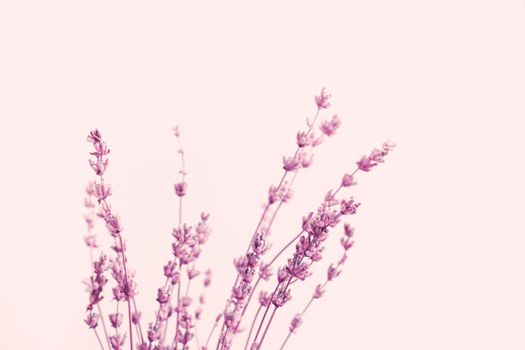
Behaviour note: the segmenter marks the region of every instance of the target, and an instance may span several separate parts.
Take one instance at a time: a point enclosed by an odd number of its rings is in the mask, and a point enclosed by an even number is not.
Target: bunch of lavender
[[[90,256],[93,273],[85,282],[89,298],[85,323],[95,332],[101,349],[121,350],[128,339],[130,349],[149,350],[166,350],[189,349],[189,343],[194,337],[193,330],[202,313],[202,307],[205,302],[204,294],[199,295],[198,304],[193,311],[189,309],[193,301],[190,295],[190,282],[202,274],[196,267],[196,261],[211,232],[208,222],[209,214],[201,213],[199,222],[193,227],[183,222],[182,211],[183,198],[187,193],[186,172],[184,158],[184,152],[181,147],[179,130],[175,127],[175,133],[178,143],[182,166],[180,171],[181,180],[174,185],[175,194],[179,197],[178,226],[171,231],[174,239],[172,246],[173,259],[167,262],[163,269],[166,282],[157,292],[157,301],[159,305],[154,322],[150,323],[145,338],[140,323],[141,313],[138,309],[135,299],[137,291],[133,273],[127,269],[126,245],[122,235],[122,228],[119,217],[114,213],[107,199],[112,195],[112,187],[104,182],[104,177],[109,161],[107,156],[110,151],[98,130],[91,131],[87,138],[95,150],[90,154],[94,156],[89,162],[97,177],[96,181],[90,182],[86,189],[86,197],[84,203],[87,211],[85,218],[88,232],[84,239],[90,250]],[[97,260],[93,261],[94,250],[98,248],[96,235],[93,231],[95,218],[94,211],[98,203],[99,212],[95,215],[102,219],[115,244],[111,248],[116,255],[109,260],[103,252]],[[115,303],[115,312],[109,314],[106,321],[100,303],[103,299],[104,286],[109,282],[105,274],[109,270],[115,283],[112,292]],[[120,301],[126,301],[129,330],[128,335],[120,330],[125,315],[119,311]],[[166,342],[169,331],[168,322],[173,314],[176,318],[171,341]],[[203,288],[207,288],[211,282],[211,271],[207,270],[203,276]],[[103,336],[96,330],[100,320],[103,328]],[[105,322],[108,321],[114,330],[111,335]],[[181,294],[181,285],[186,280],[185,293]],[[137,344],[133,339],[137,334]]]
[[[203,274],[203,288],[209,287],[211,277],[211,270],[201,274],[196,265],[202,246],[208,239],[211,230],[208,224],[209,215],[202,212],[199,222],[193,227],[183,221],[183,199],[187,193],[185,160],[178,127],[174,128],[181,160],[180,181],[173,186],[179,200],[178,225],[173,229],[172,258],[162,267],[166,282],[157,291],[158,310],[144,337],[140,323],[141,314],[135,301],[137,291],[133,273],[127,267],[126,248],[119,219],[112,210],[107,200],[112,194],[111,187],[104,183],[103,176],[107,168],[109,151],[98,130],[92,131],[87,138],[94,146],[93,159],[90,164],[98,178],[87,186],[85,204],[87,212],[85,216],[88,232],[84,239],[90,250],[92,274],[85,282],[89,294],[88,313],[85,321],[89,328],[93,329],[101,349],[121,350],[128,337],[130,349],[147,350],[189,350],[194,339],[197,350],[208,350],[214,331],[220,328],[215,349],[225,350],[230,349],[237,334],[241,332],[243,318],[261,282],[270,281],[273,275],[272,264],[295,243],[295,249],[285,264],[277,270],[276,285],[271,292],[260,291],[258,295],[259,306],[251,323],[243,349],[261,349],[277,311],[286,305],[292,298],[291,290],[293,285],[311,276],[311,266],[322,260],[326,241],[330,236],[330,231],[339,224],[344,216],[355,215],[360,204],[352,197],[336,198],[342,189],[356,185],[354,178],[358,171],[367,172],[383,161],[385,156],[395,147],[392,143],[385,142],[381,149],[375,149],[367,156],[363,156],[352,173],[344,175],[338,187],[328,192],[317,210],[303,217],[300,231],[266,263],[262,258],[271,249],[270,236],[272,226],[282,205],[290,201],[293,195],[293,184],[300,170],[308,168],[312,164],[314,149],[335,134],[342,123],[336,114],[316,125],[321,111],[329,109],[331,96],[324,89],[315,97],[316,111],[312,121],[307,120],[306,129],[298,132],[296,138],[297,148],[293,156],[283,157],[283,175],[276,186],[270,186],[264,208],[245,253],[233,261],[237,274],[224,310],[218,314],[204,345],[200,344],[196,328],[205,300],[204,293],[198,296],[198,306],[191,308],[194,303],[190,293],[191,281]],[[289,333],[282,344],[281,350],[301,324],[305,314],[313,301],[321,297],[327,284],[339,275],[347,257],[347,252],[352,246],[353,228],[348,224],[344,224],[344,235],[340,240],[344,253],[337,263],[329,265],[325,282],[318,285],[303,311],[293,318],[289,328]],[[97,217],[102,218],[115,243],[112,247],[115,257],[108,259],[103,252],[95,262],[92,252],[99,247],[93,230],[95,201],[99,203]],[[108,321],[114,330],[112,336],[107,328],[101,305],[105,285],[108,281],[105,274],[109,270],[115,283],[113,298],[116,303],[116,312],[108,314]],[[126,301],[129,335],[119,330],[125,317],[119,310],[119,301]],[[102,325],[103,334],[96,330],[100,320]],[[171,326],[171,338],[169,321],[173,317],[176,324]],[[138,339],[135,344],[134,339],[133,324]],[[319,135],[315,132],[316,126],[320,131]]]

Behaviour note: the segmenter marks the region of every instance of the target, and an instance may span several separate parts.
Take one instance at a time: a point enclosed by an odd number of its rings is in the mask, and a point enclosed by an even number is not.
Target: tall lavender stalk
[[[108,345],[109,350],[111,346],[106,324],[100,303],[103,298],[102,291],[108,279],[103,275],[107,269],[105,261],[106,257],[102,253],[96,263],[94,260],[94,250],[98,248],[97,237],[93,230],[94,226],[95,210],[94,212],[95,205],[94,201],[95,195],[95,187],[92,181],[86,187],[86,196],[84,200],[84,206],[86,210],[84,218],[87,228],[87,234],[84,238],[84,242],[89,249],[90,259],[90,266],[93,271],[93,276],[84,281],[90,296],[90,300],[87,309],[90,312],[85,321],[88,326],[93,329],[100,344],[102,349],[104,349],[102,342],[96,328],[98,324],[98,319],[100,319],[103,328],[104,338]],[[93,312],[93,306],[96,306],[98,314]]]
[[[98,177],[98,181],[94,183],[95,192],[99,205],[99,212],[97,215],[105,221],[107,229],[115,241],[114,249],[117,254],[117,258],[112,270],[117,286],[114,290],[114,295],[117,300],[125,299],[127,303],[129,329],[130,349],[133,350],[134,345],[133,338],[133,328],[131,299],[136,295],[135,284],[127,268],[127,259],[125,253],[126,248],[122,236],[122,229],[118,215],[114,214],[107,200],[112,193],[111,186],[104,183],[104,175],[109,163],[107,155],[111,152],[103,140],[101,133],[97,130],[93,130],[88,136],[88,141],[92,143],[94,150],[91,154],[96,158],[93,160],[89,160],[90,165],[95,173]],[[111,345],[114,350],[120,350],[125,339],[118,334],[110,338]]]

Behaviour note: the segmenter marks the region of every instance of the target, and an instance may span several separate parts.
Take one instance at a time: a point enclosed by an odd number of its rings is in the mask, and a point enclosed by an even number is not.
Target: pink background
[[[139,302],[147,320],[152,320],[155,290],[162,282],[161,267],[170,256],[170,230],[176,222],[176,202],[172,189],[178,163],[171,127],[180,123],[187,152],[190,184],[186,219],[193,222],[201,209],[210,211],[214,233],[204,253],[201,266],[213,265],[215,276],[200,334],[203,339],[224,301],[234,275],[231,260],[245,248],[269,185],[279,180],[281,156],[293,152],[295,133],[314,111],[313,96],[324,85],[333,93],[334,110],[344,122],[341,131],[318,151],[313,167],[297,177],[295,198],[284,209],[274,228],[274,243],[284,242],[289,232],[296,232],[302,215],[316,206],[326,190],[335,185],[356,159],[389,137],[399,145],[384,165],[359,178],[354,194],[364,203],[354,220],[357,241],[344,274],[327,290],[327,297],[314,305],[298,335],[290,341],[290,349],[334,348],[339,349],[524,349],[525,306],[524,172],[523,158],[525,70],[525,9],[523,1],[453,0],[429,1],[354,0],[337,2],[236,2],[4,1],[0,3],[0,142],[1,156],[0,329],[2,349],[97,349],[96,340],[82,322],[86,298],[80,281],[88,275],[88,252],[83,245],[83,187],[92,174],[87,164],[86,132],[95,127],[101,128],[112,149],[108,178],[114,189],[113,204],[124,220],[131,266],[138,270]],[[267,346],[274,350],[283,339],[290,317],[301,308],[320,277],[319,273],[278,317]]]

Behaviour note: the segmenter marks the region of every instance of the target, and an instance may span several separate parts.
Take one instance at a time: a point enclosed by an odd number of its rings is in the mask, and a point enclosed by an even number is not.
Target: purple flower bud
[[[300,166],[301,163],[299,158],[297,157],[291,158],[293,157],[283,157],[283,169],[289,172],[297,170]]]
[[[207,221],[210,215],[209,213],[202,212],[200,216],[202,221],[204,222],[208,222]]]
[[[345,174],[342,179],[341,186],[344,187],[349,187],[357,184],[354,180],[353,176],[352,176],[349,174]]]
[[[307,217],[303,217],[302,225],[302,229],[307,232],[311,230],[312,221],[313,217],[313,213],[311,211]]]
[[[341,270],[339,270],[331,264],[328,269],[327,274],[327,278],[330,282],[331,281],[335,278],[339,276],[341,272]]]
[[[297,143],[298,147],[302,148],[307,146],[311,144],[311,141],[307,133],[305,132],[298,132],[297,135]]]
[[[95,191],[94,196],[98,199],[99,203],[104,200],[112,194],[111,186],[101,183],[96,183],[94,187]]]
[[[295,333],[297,329],[302,323],[302,315],[300,314],[296,314],[292,320],[289,328],[290,332]]]
[[[168,302],[170,296],[167,290],[163,288],[159,288],[158,291],[157,295],[157,299],[156,299],[160,304],[164,304]]]
[[[97,159],[97,161],[94,161],[90,159],[89,162],[90,165],[93,170],[94,170],[95,174],[100,176],[104,174],[108,166],[108,161],[107,159],[103,160],[101,159]]]
[[[114,297],[115,300],[120,301],[124,299],[125,298],[125,294],[124,293],[120,287],[121,286],[117,286],[112,289]]]
[[[264,291],[261,291],[259,294],[259,302],[263,307],[267,307],[270,303],[270,301],[271,295],[268,293]]]
[[[177,264],[170,260],[164,267],[163,269],[164,271],[164,275],[169,278],[170,277],[171,277],[176,270],[175,271]]]
[[[204,288],[205,287],[210,287],[208,286],[212,283],[211,282],[212,271],[208,269],[205,273],[205,277],[203,281]]]
[[[202,312],[203,311],[202,308],[197,308],[195,311],[195,318],[196,320],[200,320]]]
[[[279,199],[279,194],[276,187],[272,186],[271,186],[268,192],[268,201],[270,205],[278,201]]]
[[[287,302],[292,299],[291,298],[290,289],[288,289],[285,291],[283,291],[282,289],[277,292],[272,301],[275,306],[277,307],[281,307]]]
[[[329,137],[334,135],[341,124],[341,122],[337,115],[333,115],[332,119],[323,121],[320,126],[320,129],[323,133],[324,134]]]
[[[279,268],[278,271],[277,277],[278,279],[278,283],[282,283],[288,279],[289,277],[288,273],[286,268]]]
[[[173,273],[170,279],[170,281],[172,285],[177,285],[175,284],[179,283],[180,279],[180,273],[177,271]]]
[[[345,223],[344,226],[344,235],[349,238],[352,238],[355,230],[349,223]]]
[[[321,260],[322,258],[322,252],[324,251],[324,247],[320,247],[322,248],[317,249],[309,256],[312,261],[316,262]]]
[[[357,210],[361,203],[355,202],[353,198],[348,199],[350,200],[344,200],[344,198],[341,202],[340,213],[343,215],[348,215],[355,214]]]
[[[175,137],[178,137],[176,138],[180,137],[180,129],[178,125],[172,128],[172,129],[174,132]]]
[[[314,147],[316,147],[320,145],[324,142],[324,136],[322,135],[318,136],[320,137],[315,138],[312,142],[311,146]]]
[[[118,328],[121,326],[123,319],[123,314],[121,313],[114,313],[109,315],[109,319],[111,324],[113,328]]]
[[[181,300],[181,304],[183,308],[187,308],[190,304],[191,306],[192,300],[193,302],[192,298],[184,296],[179,300]]]
[[[299,156],[302,169],[303,168],[307,168],[312,164],[313,160],[313,154],[310,154],[310,156],[305,152],[303,152],[299,154]]]
[[[101,141],[102,142],[98,142],[94,143],[93,144],[95,151],[90,153],[90,154],[95,156],[98,157],[102,157],[107,155],[111,152],[110,151],[105,143]]]
[[[190,280],[198,276],[200,273],[197,269],[196,270],[194,266],[190,268],[188,268],[187,273],[188,279]]]
[[[104,218],[106,222],[106,228],[107,228],[111,235],[115,237],[119,235],[122,230],[118,216],[108,215]]]
[[[94,129],[96,130],[91,131],[87,137],[87,141],[93,143],[93,144],[97,143],[102,142],[102,138],[101,134],[98,129]]]
[[[232,293],[233,297],[237,299],[238,300],[242,300],[248,296],[250,294],[251,290],[251,286],[249,283],[242,281],[238,287],[233,288]]]
[[[272,274],[271,270],[271,266],[268,264],[261,263],[259,269],[259,275],[263,280],[268,281]]]
[[[384,162],[384,156],[388,153],[384,151],[376,148],[372,150],[370,156],[369,154],[369,159],[374,162],[380,163]]]
[[[315,101],[318,108],[319,109],[327,109],[330,105],[329,98],[330,100],[331,95],[326,93],[326,89],[323,87],[319,96],[315,96]]]
[[[99,315],[95,313],[92,312],[88,314],[85,320],[85,322],[88,326],[89,328],[93,329],[97,327],[98,323]]]
[[[117,253],[120,253],[125,252],[126,248],[126,242],[124,241],[116,240],[114,245],[110,247]],[[121,232],[119,231],[114,231],[117,232]],[[116,235],[117,235],[117,233],[113,234]]]
[[[181,197],[186,195],[187,188],[187,184],[188,183],[182,182],[174,185],[175,191],[177,196]]]
[[[96,241],[96,236],[94,235],[88,235],[84,236],[85,245],[91,248],[97,248],[98,246],[97,242]]]
[[[313,296],[314,299],[318,299],[322,297],[324,295],[325,291],[325,290],[322,285],[320,285],[320,284],[316,286]]]
[[[342,237],[340,240],[342,246],[345,251],[349,250],[353,245],[354,242],[349,238]]]
[[[147,335],[148,336],[148,340],[151,342],[158,340],[160,337],[160,333],[158,327],[159,326],[155,327],[152,323],[150,323]]]
[[[281,198],[282,202],[287,203],[292,197],[294,193],[294,192],[291,188],[287,188],[283,193]]]
[[[132,323],[134,324],[138,324],[140,321],[141,316],[141,312],[136,311],[132,313]]]
[[[124,335],[120,334],[118,335],[110,336],[110,343],[113,350],[121,350],[124,344],[125,339]]]
[[[258,255],[264,254],[267,248],[267,247],[264,234],[259,233],[253,239],[251,247],[254,253]]]
[[[383,143],[382,147],[384,152],[388,152],[387,153],[393,150],[396,146],[395,144],[390,141],[387,141]]]

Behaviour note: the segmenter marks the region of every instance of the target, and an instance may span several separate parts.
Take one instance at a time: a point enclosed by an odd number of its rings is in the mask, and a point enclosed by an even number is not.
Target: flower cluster
[[[106,256],[102,254],[97,261],[93,262],[93,275],[89,279],[84,281],[87,288],[87,292],[89,293],[89,303],[86,310],[93,310],[93,307],[100,302],[103,298],[102,291],[108,280],[104,275],[104,273],[107,269],[107,260]]]
[[[357,163],[358,167],[361,171],[367,172],[380,163],[384,162],[384,157],[395,148],[395,144],[388,142],[384,142],[381,149],[376,149],[378,148],[373,149],[369,156],[364,155]]]

